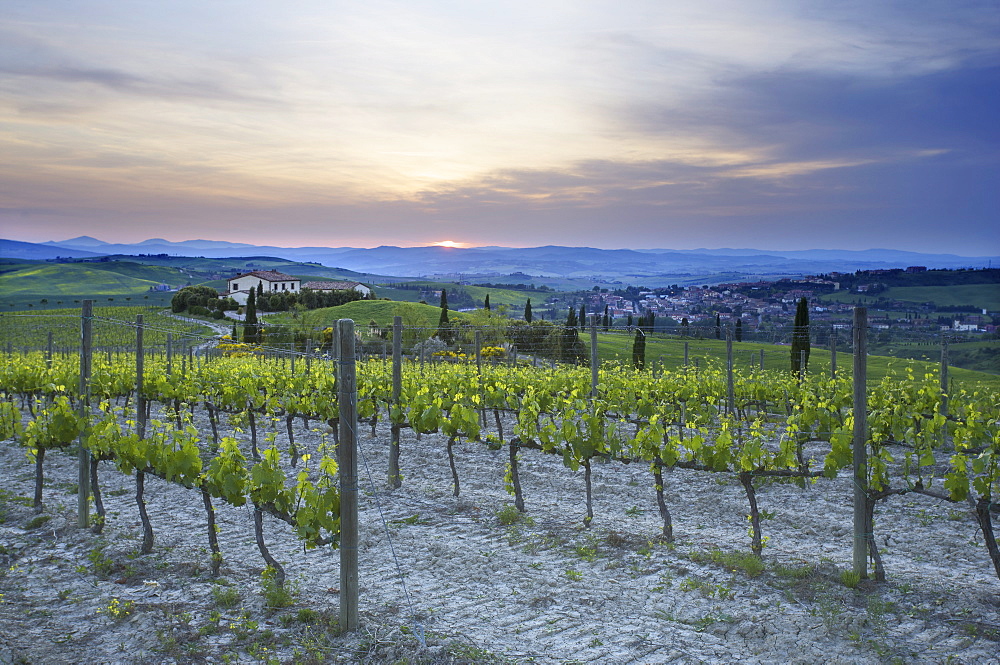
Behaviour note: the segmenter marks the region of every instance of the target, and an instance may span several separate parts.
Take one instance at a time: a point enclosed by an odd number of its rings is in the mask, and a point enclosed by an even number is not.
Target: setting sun
[[[467,243],[463,243],[450,240],[444,240],[432,244],[435,246],[446,247],[453,248],[458,248],[465,247]]]

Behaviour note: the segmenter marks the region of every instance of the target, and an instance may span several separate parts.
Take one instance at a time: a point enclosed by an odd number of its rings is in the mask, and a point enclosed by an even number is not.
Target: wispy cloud
[[[118,208],[172,216],[196,210],[295,210],[307,220],[366,218],[380,229],[400,228],[414,218],[448,226],[450,219],[542,218],[555,225],[580,210],[613,218],[623,232],[640,233],[663,215],[698,217],[817,214],[887,210],[899,217],[916,214],[906,201],[873,195],[875,173],[888,194],[926,185],[962,178],[962,188],[997,170],[1000,14],[988,2],[816,3],[716,0],[700,4],[647,1],[620,3],[515,2],[501,5],[396,2],[267,4],[196,3],[182,0],[123,11],[119,3],[26,4],[13,8],[0,24],[0,197],[15,208],[38,209],[40,200],[104,212]],[[989,196],[975,188],[970,206],[985,211]],[[942,193],[935,211],[955,203]]]

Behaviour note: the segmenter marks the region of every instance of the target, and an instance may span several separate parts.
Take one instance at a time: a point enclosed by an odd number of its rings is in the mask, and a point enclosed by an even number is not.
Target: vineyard
[[[856,418],[857,385],[852,378],[703,363],[644,370],[606,363],[598,367],[475,361],[475,357],[446,356],[434,363],[396,353],[356,363],[357,422],[340,422],[338,359],[220,343],[213,354],[173,354],[162,336],[145,341],[142,325],[103,316],[112,343],[82,364],[80,355],[10,349],[0,360],[0,423],[8,472],[15,475],[13,447],[28,453],[32,493],[22,508],[43,517],[54,509],[50,475],[75,471],[77,441],[88,449],[93,538],[130,538],[136,561],[155,555],[163,522],[181,522],[192,545],[185,560],[213,580],[247,567],[264,572],[257,583],[271,613],[301,597],[335,605],[336,573],[316,583],[313,570],[337,570],[329,550],[340,545],[339,447],[343,427],[377,445],[364,459],[361,550],[392,552],[359,571],[367,594],[391,603],[400,617],[387,621],[384,606],[362,602],[370,623],[397,626],[386,649],[404,645],[448,662],[501,657],[482,648],[478,658],[435,631],[434,614],[421,606],[422,575],[407,575],[405,545],[426,552],[454,578],[437,592],[461,596],[465,613],[478,605],[472,592],[483,584],[446,561],[452,549],[470,570],[507,571],[521,582],[503,582],[507,591],[528,594],[527,653],[493,631],[490,645],[544,663],[545,621],[584,614],[588,604],[616,602],[605,580],[588,592],[587,575],[603,560],[626,597],[690,597],[641,620],[620,609],[633,622],[677,629],[676,642],[648,637],[628,646],[600,621],[589,637],[565,634],[551,663],[569,658],[633,662],[712,662],[733,656],[718,644],[738,633],[759,660],[768,647],[790,649],[788,639],[760,626],[781,625],[782,612],[750,603],[767,621],[731,609],[750,595],[811,609],[824,630],[812,636],[821,646],[842,629],[831,584],[853,601],[893,584],[916,586],[914,608],[938,591],[933,576],[909,565],[898,575],[891,562],[913,555],[908,533],[944,522],[952,535],[915,545],[930,560],[944,556],[973,589],[961,601],[971,610],[952,626],[976,638],[964,646],[943,634],[935,645],[909,644],[897,653],[886,646],[892,627],[879,624],[869,598],[865,623],[841,631],[863,657],[917,657],[994,653],[1000,637],[995,601],[1000,561],[993,525],[1000,482],[1000,408],[994,388],[965,383],[945,390],[937,373],[881,379],[861,388],[867,408]],[[281,657],[233,630],[226,648],[261,661],[294,659],[289,646]],[[832,519],[790,535],[787,525],[816,507]],[[445,521],[444,542],[416,543],[421,527]],[[702,525],[723,512],[739,515],[743,524]],[[860,522],[851,522],[849,503],[857,490],[862,491]],[[469,564],[463,539],[486,548]],[[859,425],[866,458],[860,469],[855,465]],[[727,638],[708,642],[715,651],[691,652],[705,636]],[[19,557],[8,549],[7,589]],[[816,588],[800,599],[792,592],[808,582]],[[763,591],[748,580],[777,580]],[[243,538],[219,538],[230,531],[244,532]],[[566,611],[566,592],[579,605]],[[394,530],[401,547],[385,541]],[[486,522],[499,532],[481,535]],[[126,574],[126,586],[144,583]]]

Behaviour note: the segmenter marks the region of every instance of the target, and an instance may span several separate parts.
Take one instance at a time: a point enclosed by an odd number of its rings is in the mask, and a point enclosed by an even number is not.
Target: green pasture
[[[148,290],[163,283],[175,286],[186,283],[190,278],[178,269],[127,262],[90,263],[5,262],[0,269],[0,311],[40,309],[59,309],[78,304],[84,299],[107,302],[136,301],[142,300],[143,304],[160,305],[169,303],[172,293]]]
[[[1000,375],[1000,339],[949,343],[949,364],[952,366]],[[869,348],[873,354],[939,362],[941,353],[940,345],[936,343],[904,342],[896,342],[873,345]]]
[[[872,303],[879,299],[896,300],[917,304],[932,302],[939,306],[971,306],[992,311],[1000,310],[1000,284],[961,284],[949,286],[929,286],[893,287],[873,296],[858,293],[838,292],[821,296],[819,300],[847,303]]]
[[[391,327],[395,316],[402,316],[404,326],[437,329],[441,310],[439,306],[425,305],[419,303],[378,300],[361,300],[334,307],[309,310],[299,313],[287,312],[265,315],[264,320],[265,324],[298,327],[306,329],[320,329],[334,325],[338,319],[351,319],[359,326],[366,326],[373,320],[377,326],[384,328]],[[449,311],[449,321],[457,321],[468,318],[468,314]]]
[[[458,285],[453,283],[422,280],[408,283],[422,287],[427,290],[436,290],[447,289],[451,301],[451,295],[456,291],[462,291],[466,293],[474,300],[477,307],[482,307],[487,295],[489,295],[491,308],[495,310],[504,305],[509,308],[508,315],[520,316],[528,299],[532,298],[534,307],[540,305],[549,294],[530,291],[523,291],[466,284]],[[420,302],[420,291],[409,289],[401,289],[384,286],[375,286],[377,297],[410,302]],[[430,305],[439,307],[440,302],[435,299],[426,301]]]

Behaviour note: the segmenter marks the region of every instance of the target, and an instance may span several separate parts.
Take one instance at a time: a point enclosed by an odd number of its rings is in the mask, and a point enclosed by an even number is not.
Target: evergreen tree
[[[683,317],[681,322],[682,332],[682,336],[687,336],[688,332],[689,322],[687,317]]]
[[[580,339],[578,328],[574,325],[567,325],[563,329],[559,337],[559,355],[562,362],[580,364],[586,364],[587,360],[586,349]],[[575,320],[576,316],[574,311],[573,317]],[[570,308],[572,313],[574,308]]]
[[[259,342],[258,335],[258,322],[256,312],[256,290],[250,289],[245,312],[243,342],[249,344],[255,344]]]
[[[605,333],[610,329],[611,322],[608,305],[605,305],[603,315],[602,322],[602,326]]]
[[[233,323],[231,334],[231,339],[234,343],[238,341],[238,336],[237,325],[235,321]]]
[[[524,318],[527,323],[531,323],[533,317],[532,312],[531,301],[528,297],[524,310]]]
[[[635,331],[632,354],[633,358],[633,363],[636,368],[640,370],[644,369],[645,363],[645,335],[642,330],[640,325]]]
[[[578,324],[576,312],[575,308],[571,306],[569,309],[565,326],[568,328],[576,328]]]
[[[810,351],[809,315],[807,298],[802,297],[797,304],[793,327],[791,350],[791,364],[792,372],[797,375],[807,370]],[[804,365],[802,361],[803,357],[802,352],[804,352]]]
[[[440,303],[440,315],[437,336],[445,342],[450,343],[452,338],[448,310],[448,306],[447,293],[446,289],[442,289]]]
[[[735,325],[735,341],[741,342],[743,338],[743,333],[742,320],[738,318]]]
[[[490,301],[490,297],[488,293],[485,297],[484,305],[484,309],[488,311],[491,310]]]
[[[257,289],[257,296],[258,300],[263,296],[264,292],[262,281],[263,280],[259,280],[259,281],[256,291]]]
[[[630,329],[633,327],[633,316],[631,313],[628,315],[627,322],[627,328]]]
[[[719,313],[717,313],[715,319],[715,334],[717,339],[721,339],[721,318]]]
[[[579,327],[582,328],[586,327],[588,323],[587,318],[585,305],[582,304],[580,307],[579,318]]]

